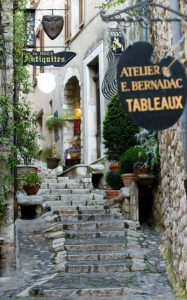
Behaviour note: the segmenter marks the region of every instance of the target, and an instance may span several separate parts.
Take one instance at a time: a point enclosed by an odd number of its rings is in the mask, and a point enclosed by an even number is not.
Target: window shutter
[[[84,0],[79,0],[79,28],[81,28],[84,24]]]
[[[65,16],[64,20],[65,30],[65,42],[68,42],[70,39],[71,34],[70,29],[70,1],[68,0],[66,1],[65,10]]]

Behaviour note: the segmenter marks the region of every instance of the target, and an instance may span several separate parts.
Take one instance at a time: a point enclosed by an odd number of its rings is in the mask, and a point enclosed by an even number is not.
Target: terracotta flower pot
[[[134,173],[135,176],[137,176],[141,174],[150,174],[150,169],[147,167],[144,167],[140,168],[136,168],[133,173]]]
[[[36,195],[39,189],[40,189],[40,185],[24,185],[23,187],[24,191],[28,194],[26,195]]]
[[[109,166],[109,168],[110,172],[114,174],[115,173],[116,173],[119,166],[119,162],[111,162]]]
[[[110,200],[111,200],[116,197],[118,196],[120,191],[119,190],[115,190],[109,189],[110,190],[106,190],[107,199]]]
[[[126,174],[121,174],[121,178],[125,187],[130,186],[133,181],[134,181],[135,177],[134,173],[128,173]]]

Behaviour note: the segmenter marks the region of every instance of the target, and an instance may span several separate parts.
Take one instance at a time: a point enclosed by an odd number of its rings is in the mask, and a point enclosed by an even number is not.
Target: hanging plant
[[[46,121],[46,126],[49,130],[61,128],[65,125],[65,121],[62,117],[58,117],[53,115],[51,116],[49,116]]]

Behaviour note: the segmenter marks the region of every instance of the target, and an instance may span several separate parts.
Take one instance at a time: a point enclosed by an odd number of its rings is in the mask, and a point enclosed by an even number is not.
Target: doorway
[[[71,167],[72,166],[80,163],[81,155],[81,119],[80,96],[80,88],[78,79],[74,76],[72,76],[65,85],[64,94],[63,110],[62,114],[65,121],[65,125],[63,129],[63,146],[65,166]]]

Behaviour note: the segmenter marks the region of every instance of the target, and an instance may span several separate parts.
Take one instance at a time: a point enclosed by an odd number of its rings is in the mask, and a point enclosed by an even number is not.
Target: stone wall
[[[3,67],[1,71],[1,92],[2,92],[12,99],[13,99],[13,44],[12,40],[13,22],[13,1],[6,0],[8,1],[1,1],[2,9],[1,19],[3,30],[4,42],[6,50],[3,59]],[[5,272],[7,273],[15,268],[15,250],[14,227],[14,199],[12,182],[10,182],[9,187],[9,193],[6,206],[6,212],[7,210],[6,219],[6,223],[1,223],[0,236],[0,241],[3,241],[2,246],[0,250],[0,274]],[[6,162],[1,160],[0,165],[0,177],[2,178],[4,174],[9,175],[10,171],[11,170],[7,170]],[[9,149],[1,147],[1,151],[5,154]],[[4,191],[2,188],[0,192]]]
[[[158,133],[159,141],[160,161],[161,171],[158,185],[155,189],[154,206],[155,223],[158,230],[162,231],[162,252],[167,260],[168,264],[168,271],[169,277],[177,291],[179,298],[183,299],[187,299],[187,247],[187,204],[184,186],[184,162],[183,139],[183,131],[181,123],[181,119],[179,122],[169,129]],[[165,55],[171,48],[173,35],[171,25],[164,25],[158,24],[151,29],[152,41],[156,50],[155,53],[155,58],[159,59]],[[169,1],[158,1],[156,2],[169,6]],[[181,13],[185,6],[181,5]],[[179,3],[184,5],[184,0]]]

